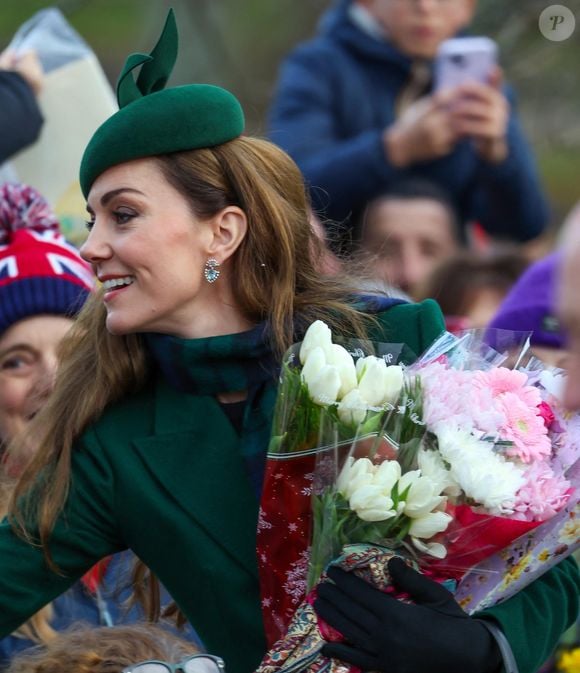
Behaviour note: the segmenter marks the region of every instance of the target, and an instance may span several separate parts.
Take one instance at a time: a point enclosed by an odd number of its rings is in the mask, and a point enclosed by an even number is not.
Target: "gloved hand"
[[[468,616],[455,601],[451,593],[442,586],[410,568],[400,558],[394,557],[389,561],[388,567],[393,583],[397,589],[408,593],[416,604],[406,604],[375,588],[356,576],[337,567],[330,567],[328,576],[334,583],[325,582],[318,585],[318,597],[314,603],[316,613],[344,636],[347,642],[326,644],[322,649],[323,655],[350,663],[364,670],[384,671],[390,673],[495,673],[502,664],[501,654],[494,638],[481,622]]]

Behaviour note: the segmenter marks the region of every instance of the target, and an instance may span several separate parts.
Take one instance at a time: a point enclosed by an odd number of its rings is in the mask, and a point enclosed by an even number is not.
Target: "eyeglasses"
[[[144,661],[123,669],[122,673],[175,673],[179,671],[183,673],[225,673],[225,662],[219,657],[207,654],[197,654],[189,657],[176,664],[155,660]]]

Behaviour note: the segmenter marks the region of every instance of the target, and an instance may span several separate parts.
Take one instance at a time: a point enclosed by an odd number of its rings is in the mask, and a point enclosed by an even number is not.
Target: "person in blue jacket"
[[[462,32],[472,19],[477,0],[336,0],[334,6],[322,17],[317,37],[297,47],[283,63],[269,116],[269,137],[295,159],[309,183],[314,207],[327,218],[341,223],[352,221],[365,204],[386,190],[396,180],[411,176],[434,181],[449,192],[464,223],[477,220],[491,235],[523,242],[539,235],[549,221],[548,209],[531,152],[515,113],[513,92],[502,86],[500,68],[492,73],[489,84],[470,83],[452,91],[432,93],[432,60],[441,42]]]

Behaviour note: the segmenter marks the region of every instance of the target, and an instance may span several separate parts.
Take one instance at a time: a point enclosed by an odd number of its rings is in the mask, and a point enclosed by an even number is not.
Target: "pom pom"
[[[18,183],[5,183],[0,186],[0,246],[10,243],[13,232],[22,229],[31,229],[37,232],[41,232],[49,230],[60,232],[59,222],[46,200],[37,190],[30,186]]]

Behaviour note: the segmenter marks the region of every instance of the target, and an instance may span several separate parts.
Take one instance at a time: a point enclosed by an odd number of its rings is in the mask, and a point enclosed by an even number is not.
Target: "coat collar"
[[[215,400],[210,396],[191,395],[177,391],[160,378],[156,387],[154,410],[154,435],[133,440],[133,444],[140,455],[145,468],[164,491],[164,497],[173,501],[175,505],[194,521],[224,552],[232,557],[253,577],[257,577],[255,532],[258,514],[258,504],[247,477],[238,447],[238,438]]]

